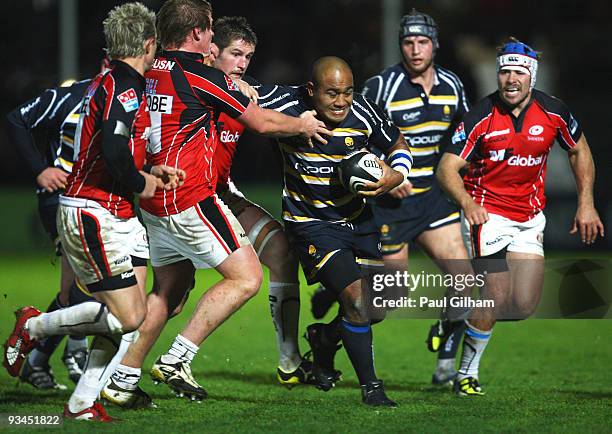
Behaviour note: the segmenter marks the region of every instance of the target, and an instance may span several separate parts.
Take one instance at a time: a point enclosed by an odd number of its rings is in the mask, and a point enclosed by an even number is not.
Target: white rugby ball
[[[363,190],[365,182],[377,182],[383,176],[383,171],[381,166],[376,159],[375,155],[365,150],[361,150],[352,153],[344,157],[340,162],[338,169],[339,178],[343,186],[349,191],[355,194]]]

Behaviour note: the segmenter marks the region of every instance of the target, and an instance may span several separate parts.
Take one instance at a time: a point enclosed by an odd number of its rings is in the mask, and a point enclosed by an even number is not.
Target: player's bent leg
[[[479,366],[481,358],[489,341],[495,324],[499,316],[507,310],[510,293],[510,274],[504,261],[506,251],[504,249],[499,252],[486,258],[479,258],[474,261],[474,268],[476,273],[481,273],[485,275],[485,284],[481,291],[481,300],[492,300],[494,306],[484,307],[477,307],[472,310],[470,317],[466,322],[466,329],[464,334],[463,349],[460,366],[454,385],[455,391],[459,396],[480,396],[484,394],[479,382]]]
[[[156,381],[165,383],[179,396],[185,396],[193,400],[201,400],[207,398],[207,393],[196,381],[192,375],[190,365],[198,350],[201,343],[228,318],[245,303],[257,293],[263,277],[258,258],[250,245],[245,245],[232,252],[225,260],[214,268],[223,276],[222,280],[211,287],[200,299],[193,314],[184,329],[175,339],[167,353],[159,357],[153,366],[151,373],[152,378]]]
[[[382,381],[377,378],[374,367],[373,344],[373,339],[371,325],[366,313],[367,309],[364,305],[363,282],[359,279],[348,285],[340,294],[340,303],[344,313],[341,323],[341,338],[350,360],[357,375],[362,389],[362,400],[365,405],[395,407],[398,405],[386,396]]]
[[[189,260],[184,260],[169,265],[154,267],[154,277],[153,288],[146,301],[147,309],[147,314],[139,329],[139,338],[128,350],[103,390],[101,395],[106,401],[124,408],[156,407],[150,397],[138,386],[142,373],[141,368],[147,355],[158,338],[168,319],[179,310],[186,299],[186,295],[191,288],[194,278],[195,269]]]
[[[212,332],[253,296],[257,294],[263,278],[263,274],[257,256],[251,246],[243,246],[229,255],[216,269],[224,277],[221,281],[211,287],[201,298],[191,318],[181,334],[186,338],[197,345],[201,344]]]
[[[511,287],[512,311],[504,317],[510,319],[526,319],[534,313],[538,306],[542,292],[544,276],[544,257],[538,254],[509,251],[507,255],[511,278]]]
[[[290,247],[289,242],[280,224],[261,208],[243,199],[248,204],[237,216],[261,262],[269,269],[269,295],[270,309],[277,339],[277,345],[279,353],[279,360],[277,375],[280,383],[291,386],[305,381],[310,369],[307,362],[302,360],[298,343],[298,335],[300,300],[298,274],[298,261]]]

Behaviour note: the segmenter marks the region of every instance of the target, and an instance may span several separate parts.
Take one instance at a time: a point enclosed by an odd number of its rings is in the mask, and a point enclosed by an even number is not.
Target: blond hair
[[[155,14],[139,2],[133,2],[124,4],[116,7],[109,12],[107,17],[103,22],[104,32],[107,48],[106,47],[107,55],[110,59],[118,59],[130,57],[137,57],[145,54],[144,43],[148,39],[156,37],[155,20]]]

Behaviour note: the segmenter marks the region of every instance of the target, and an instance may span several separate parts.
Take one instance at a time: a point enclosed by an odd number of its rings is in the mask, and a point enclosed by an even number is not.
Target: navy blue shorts
[[[360,216],[350,223],[332,223],[320,221],[299,223],[285,222],[285,228],[290,240],[292,247],[297,254],[307,280],[309,284],[320,282],[327,288],[339,293],[347,286],[353,282],[363,277],[370,267],[379,267],[383,265],[380,247],[380,234],[373,220],[370,208],[366,207]]]
[[[377,200],[372,207],[376,223],[381,233],[382,252],[386,255],[398,252],[407,244],[411,242],[424,231],[436,229],[460,221],[460,215],[459,208],[447,198],[435,182],[430,190],[415,196],[410,196],[401,200],[395,199],[387,195]]]

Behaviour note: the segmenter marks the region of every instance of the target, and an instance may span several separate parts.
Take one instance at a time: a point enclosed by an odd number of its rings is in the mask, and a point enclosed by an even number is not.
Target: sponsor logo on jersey
[[[453,144],[455,144],[466,140],[466,135],[463,122],[461,122],[457,127],[453,135],[451,140]]]
[[[531,155],[524,157],[518,155],[514,155],[508,159],[508,165],[510,166],[531,167],[539,165],[543,162],[543,156],[534,157]]]
[[[411,145],[432,144],[436,144],[442,139],[443,135],[441,134],[435,134],[437,135],[427,136],[423,136],[421,137],[417,136],[413,137],[409,137],[409,140]]]
[[[220,135],[220,139],[222,143],[234,143],[238,141],[240,137],[240,133],[238,132],[232,133],[229,131],[226,130],[222,131]]]
[[[443,110],[443,114],[448,116],[449,114],[450,116],[451,111],[449,106],[448,105],[444,105]]]
[[[117,96],[117,98],[123,107],[126,112],[130,112],[135,110],[139,107],[137,94],[133,88],[130,88]]]
[[[347,147],[352,149],[354,145],[354,141],[352,137],[345,137],[344,142]]]
[[[148,94],[154,94],[156,93],[156,89],[158,82],[158,80],[150,78],[146,78],[146,84],[145,93]]]
[[[490,150],[489,149],[490,159],[492,161],[502,161],[510,158],[513,154],[513,148],[506,148],[508,149]]]
[[[388,225],[387,224],[383,224],[380,229],[380,231],[382,235],[386,235],[388,234],[390,229]]]
[[[21,108],[20,111],[20,112],[22,116],[26,114],[27,113],[40,102],[40,97],[37,97],[34,101],[26,106]]]
[[[146,97],[147,101],[147,105],[150,111],[159,113],[168,114],[172,114],[173,97],[172,95],[152,94],[147,94]]]
[[[228,88],[230,91],[239,91],[239,89],[237,85],[233,79],[226,75],[224,75],[225,80]]]
[[[534,125],[529,128],[528,133],[533,136],[537,136],[541,134],[543,132],[544,128],[540,125]]]
[[[152,67],[153,69],[162,70],[166,70],[171,71],[177,62],[166,60],[155,59]]]
[[[322,174],[325,175],[333,174],[335,168],[330,166],[306,166],[296,161],[294,168],[299,171],[300,169],[309,174],[316,175]]]
[[[499,136],[508,134],[510,133],[510,129],[508,127],[507,129],[501,130],[492,131],[492,132],[486,134],[484,137],[485,140],[491,138]]]
[[[308,252],[311,256],[316,254],[316,250],[315,246],[311,244],[308,248]]]
[[[421,113],[420,109],[419,111],[417,111],[409,113],[404,113],[402,116],[402,120],[407,121],[413,121],[417,120]]]

